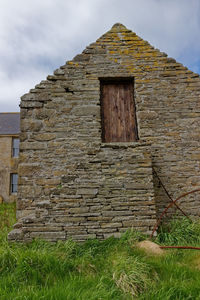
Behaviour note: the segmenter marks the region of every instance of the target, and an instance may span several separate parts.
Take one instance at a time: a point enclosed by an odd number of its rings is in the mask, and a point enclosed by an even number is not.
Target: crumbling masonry
[[[9,236],[9,240],[31,240],[37,237],[52,241],[63,240],[70,238],[81,241],[91,238],[103,239],[113,235],[117,237],[128,228],[135,228],[148,234],[152,229],[163,208],[168,204],[169,200],[152,172],[153,166],[169,192],[174,197],[192,189],[200,187],[200,77],[182,65],[153,47],[121,24],[115,24],[110,30],[73,59],[61,67],[21,98],[21,135],[19,171],[19,186],[17,206],[18,222]],[[128,141],[116,141],[106,142],[102,133],[103,119],[100,87],[104,80],[117,82],[132,81],[135,110],[136,138]],[[190,216],[199,216],[200,211],[198,194],[192,194],[179,204]]]

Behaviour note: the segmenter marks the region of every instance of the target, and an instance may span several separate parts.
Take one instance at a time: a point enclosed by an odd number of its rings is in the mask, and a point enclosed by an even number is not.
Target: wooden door
[[[127,142],[134,141],[138,140],[137,127],[135,108],[133,93],[133,81],[118,81],[116,82],[101,82],[101,100],[102,122],[102,138],[103,142]]]

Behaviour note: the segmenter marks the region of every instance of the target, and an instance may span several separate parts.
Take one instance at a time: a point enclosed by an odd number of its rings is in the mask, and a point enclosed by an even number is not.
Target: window
[[[13,138],[12,143],[12,156],[14,157],[18,157],[19,155],[19,138]]]
[[[11,188],[11,193],[17,193],[18,187],[18,174],[14,173],[12,173],[11,176],[11,185],[10,190]]]
[[[101,105],[102,127],[102,142],[129,142],[138,140],[137,126],[133,87],[134,82],[133,79],[100,79],[101,93]]]

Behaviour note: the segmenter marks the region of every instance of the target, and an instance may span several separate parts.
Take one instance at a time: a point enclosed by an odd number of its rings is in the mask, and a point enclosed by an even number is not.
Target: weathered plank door
[[[125,81],[107,82],[105,81],[101,82],[101,101],[102,123],[102,138],[103,142],[127,142],[134,141],[138,140],[137,127],[135,108],[133,93],[133,81]]]

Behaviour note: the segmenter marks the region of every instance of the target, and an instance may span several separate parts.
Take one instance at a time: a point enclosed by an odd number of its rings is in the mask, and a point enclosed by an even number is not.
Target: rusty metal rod
[[[171,201],[171,202],[175,202],[174,201],[168,192],[166,188],[158,175],[154,167],[152,165],[152,168],[160,183],[168,197]],[[183,215],[187,217],[187,218],[191,220],[187,214],[176,204],[178,203],[174,203],[177,208],[181,211]]]
[[[158,246],[162,249],[168,248],[172,248],[172,249],[174,248],[177,249],[175,248],[180,249],[189,249],[200,250],[200,247],[186,246]]]
[[[155,232],[160,224],[163,217],[166,213],[169,208],[173,206],[175,202],[188,195],[193,193],[198,192],[200,191],[200,189],[197,189],[193,190],[189,192],[183,194],[177,198],[172,202],[165,208],[157,222],[154,227],[152,233],[150,237],[152,238]]]
[[[152,166],[153,171],[157,177],[160,183],[168,197],[171,201],[173,201],[172,197],[170,195],[162,182],[156,171],[154,167]]]

